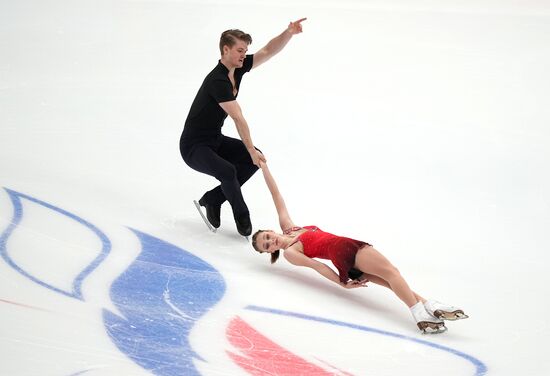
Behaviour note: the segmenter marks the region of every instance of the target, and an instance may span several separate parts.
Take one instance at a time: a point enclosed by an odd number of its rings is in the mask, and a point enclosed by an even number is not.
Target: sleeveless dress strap
[[[293,242],[287,246],[288,247],[284,249],[287,249],[295,244],[299,241],[300,241],[300,236],[297,236]]]
[[[297,231],[302,229],[302,227],[296,226],[289,228],[283,231],[283,234],[288,234],[294,231]]]
[[[285,231],[284,233],[287,234],[293,231],[302,230],[306,230],[305,232],[297,236],[292,243],[287,246],[287,248],[288,248],[300,241],[300,237],[305,233],[311,231],[316,231],[319,229],[315,226],[306,226],[302,227],[292,227],[292,228]]]

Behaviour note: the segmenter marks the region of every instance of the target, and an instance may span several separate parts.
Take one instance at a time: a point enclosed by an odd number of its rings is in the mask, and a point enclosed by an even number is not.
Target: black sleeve
[[[210,85],[209,93],[214,99],[218,103],[226,102],[231,101],[236,99],[233,93],[232,87],[229,79],[225,80],[226,79],[214,79]]]
[[[250,71],[252,69],[253,63],[253,59],[254,55],[250,54],[251,55],[246,55],[246,56],[243,62],[243,66],[241,69],[243,70],[243,74]]]

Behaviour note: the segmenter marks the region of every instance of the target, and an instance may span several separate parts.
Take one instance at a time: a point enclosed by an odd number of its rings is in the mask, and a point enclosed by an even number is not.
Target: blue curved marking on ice
[[[475,376],[484,376],[487,372],[487,367],[483,362],[472,356],[463,352],[438,344],[412,337],[378,329],[340,321],[293,312],[251,305],[250,305],[245,308],[254,311],[267,313],[291,317],[334,325],[378,334],[413,342],[440,350],[445,351],[462,358],[472,363],[475,368]]]
[[[74,373],[68,376],[79,376],[91,371],[93,371],[93,369],[87,369],[89,370],[85,370]]]
[[[81,289],[82,283],[85,278],[102,262],[111,250],[111,243],[105,234],[96,227],[87,221],[65,210],[32,197],[6,188],[4,188],[7,192],[12,202],[14,209],[14,213],[13,218],[10,224],[0,237],[0,255],[10,266],[21,274],[38,284],[49,289],[70,297],[83,300]],[[35,203],[67,217],[81,224],[89,229],[98,236],[102,244],[102,248],[98,255],[75,279],[73,283],[72,291],[63,290],[49,284],[30,274],[17,265],[11,258],[8,253],[6,245],[10,236],[20,223],[24,214],[21,198]]]
[[[134,262],[111,286],[111,299],[123,317],[114,314],[107,310],[103,311],[104,324],[109,335],[119,349],[139,365],[157,375],[167,376],[194,375],[199,374],[193,363],[194,359],[203,360],[193,350],[190,344],[189,335],[196,321],[221,299],[225,292],[225,283],[220,273],[205,261],[186,251],[162,240],[136,230],[132,230],[141,241],[142,250]]]

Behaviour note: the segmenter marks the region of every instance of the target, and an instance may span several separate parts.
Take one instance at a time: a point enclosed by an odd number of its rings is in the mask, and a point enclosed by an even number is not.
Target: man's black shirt
[[[234,74],[235,86],[237,90],[237,94],[233,96],[233,86],[228,76],[229,70],[219,61],[217,65],[205,78],[191,106],[180,141],[180,146],[183,151],[190,152],[193,146],[197,144],[208,144],[216,140],[221,134],[221,128],[228,114],[220,107],[219,103],[235,100],[237,97],[243,75],[251,70],[253,63],[253,55],[247,55],[244,60],[242,68],[236,68]]]

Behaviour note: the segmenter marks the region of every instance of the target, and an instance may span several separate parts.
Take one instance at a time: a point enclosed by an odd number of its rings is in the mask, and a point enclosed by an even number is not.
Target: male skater
[[[247,122],[236,99],[239,91],[242,78],[244,74],[259,66],[281,51],[294,35],[302,32],[303,18],[289,24],[286,30],[273,39],[253,55],[247,55],[248,47],[252,41],[251,36],[237,29],[228,30],[222,33],[219,45],[221,57],[216,67],[207,75],[192,104],[180,139],[180,151],[185,163],[195,170],[212,176],[218,180],[221,184],[203,195],[198,204],[206,209],[206,216],[213,231],[220,226],[220,206],[227,200],[231,205],[238,232],[244,236],[250,235],[252,230],[249,211],[241,192],[241,186],[259,169],[260,161],[267,162],[262,153],[254,147]],[[225,136],[220,132],[227,114],[233,119],[241,140]]]

